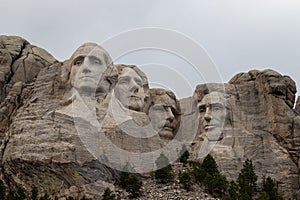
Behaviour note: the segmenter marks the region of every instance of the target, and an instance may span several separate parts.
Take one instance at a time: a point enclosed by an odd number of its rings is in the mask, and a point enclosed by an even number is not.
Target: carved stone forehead
[[[157,88],[153,89],[150,89],[150,93],[149,91],[151,101],[152,103],[150,104],[154,105],[159,104],[165,106],[169,106],[173,108],[179,112],[180,110],[177,99],[176,98],[173,92],[168,90]]]
[[[106,50],[100,46],[95,43],[86,43],[82,45],[72,54],[72,55],[70,59],[72,61],[76,58],[80,56],[86,56],[90,54],[91,55],[93,55],[97,57],[104,57],[105,61],[107,64],[111,64],[112,61],[111,60],[110,56]]]
[[[133,65],[129,65],[119,64],[120,65],[115,65],[116,68],[118,72],[118,76],[120,76],[118,77],[123,76],[121,75],[127,72],[131,70],[127,70],[129,69],[133,70],[142,80],[144,89],[148,90],[149,89],[147,77],[146,76],[137,66]]]
[[[226,99],[224,94],[219,92],[212,92],[204,96],[202,100],[199,103],[199,105],[206,105],[217,104],[215,103],[221,104],[225,106],[226,104]]]
[[[139,77],[141,80],[141,78],[137,72],[131,68],[123,68],[121,73],[119,74],[119,78],[122,77],[126,76],[135,77]]]
[[[175,108],[176,101],[174,101],[176,100],[172,98],[166,94],[161,95],[155,96],[157,97],[153,99],[153,103],[156,104],[161,104],[165,106],[170,106]]]

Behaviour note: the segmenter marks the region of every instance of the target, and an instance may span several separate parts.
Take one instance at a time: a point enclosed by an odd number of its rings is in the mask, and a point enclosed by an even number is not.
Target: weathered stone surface
[[[296,87],[293,80],[272,70],[254,70],[236,75],[226,84],[206,84],[198,85],[193,96],[178,101],[172,92],[161,89],[149,89],[147,76],[134,65],[109,65],[101,74],[100,85],[83,84],[96,90],[96,96],[90,96],[85,93],[71,81],[76,65],[81,65],[84,61],[77,62],[78,52],[85,58],[90,51],[90,47],[96,47],[100,52],[100,59],[109,60],[109,56],[105,58],[105,51],[95,44],[85,44],[78,49],[69,60],[58,62],[44,50],[30,44],[25,40],[19,37],[0,36],[0,141],[1,177],[12,189],[22,185],[29,192],[32,186],[37,186],[39,190],[63,198],[70,195],[78,199],[84,195],[99,200],[105,188],[109,187],[117,192],[118,196],[125,199],[130,197],[113,185],[118,173],[114,170],[118,164],[121,169],[128,160],[126,156],[117,154],[112,144],[126,151],[141,154],[132,159],[140,161],[140,166],[129,166],[136,170],[145,167],[143,153],[158,150],[168,144],[174,136],[176,140],[182,140],[191,147],[192,159],[198,160],[199,152],[204,143],[203,130],[199,109],[200,102],[209,104],[207,95],[214,93],[209,99],[225,99],[222,108],[226,109],[224,120],[220,126],[219,136],[207,139],[216,141],[211,153],[216,159],[221,171],[229,179],[236,179],[245,159],[250,158],[256,167],[256,173],[261,181],[262,176],[270,176],[278,181],[280,191],[286,198],[297,199],[299,194],[300,144],[300,100],[295,104]],[[143,199],[155,198],[170,199],[175,196],[181,199],[198,198],[210,198],[198,186],[190,193],[184,192],[177,182],[163,187],[155,184],[150,178],[144,177],[145,182]],[[126,92],[120,82],[122,77],[135,82],[135,90]],[[155,123],[171,126],[168,133],[154,129]],[[159,105],[163,114],[150,114],[153,105]],[[174,167],[178,172],[185,169],[175,163]],[[111,157],[107,162],[113,169],[103,164],[107,157]],[[101,142],[104,136],[109,139],[109,142]],[[206,130],[213,129],[207,125]],[[123,98],[122,93],[129,95]],[[150,164],[154,164],[155,156]],[[112,152],[119,156],[113,157]],[[157,122],[154,118],[161,118]],[[181,149],[174,149],[175,153]]]
[[[198,103],[208,94],[212,94],[216,91],[224,94],[224,98],[227,103],[227,117],[224,123],[221,140],[215,143],[210,153],[215,157],[222,173],[226,174],[229,179],[236,179],[244,161],[248,158],[251,159],[256,167],[256,172],[261,183],[263,176],[269,176],[278,181],[280,193],[286,198],[298,199],[297,192],[299,189],[299,115],[293,110],[295,99],[296,88],[294,81],[287,76],[283,76],[272,70],[256,71],[253,70],[247,73],[241,73],[232,78],[228,84],[212,84],[198,85],[194,94],[194,97]],[[201,128],[201,123],[198,130],[197,136],[192,147],[194,160],[198,158],[200,147],[204,144],[203,140],[199,139],[204,133]]]
[[[300,96],[298,96],[296,103],[295,110],[299,115],[300,113]]]
[[[23,103],[27,101],[33,88],[33,84],[40,70],[53,64],[58,61],[43,49],[34,46],[30,44],[25,40],[19,37],[13,36],[0,36],[0,126],[1,156],[2,158],[3,149],[8,136],[8,131],[11,124],[10,123],[13,119],[19,107],[21,107]]]

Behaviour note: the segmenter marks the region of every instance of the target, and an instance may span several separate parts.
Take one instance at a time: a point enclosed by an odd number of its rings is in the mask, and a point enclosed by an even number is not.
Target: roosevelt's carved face
[[[216,141],[220,140],[221,135],[223,126],[226,118],[226,102],[223,94],[219,92],[213,92],[204,96],[204,98],[198,103],[200,126],[200,130],[201,134],[204,133],[207,137],[209,141]]]
[[[163,139],[172,139],[174,136],[177,123],[175,119],[178,112],[175,107],[176,103],[174,99],[171,98],[166,94],[160,96],[160,101],[158,102],[154,102],[154,105],[151,106],[149,110],[149,115],[151,122],[152,126],[158,133]]]
[[[71,68],[70,77],[71,85],[81,92],[84,93],[94,93],[97,87],[99,81],[103,73],[106,69],[108,65],[108,59],[103,49],[98,46],[92,45],[90,46],[83,46],[77,49],[75,53],[71,56]]]
[[[143,85],[143,81],[141,77],[136,73],[136,71],[129,67],[124,67],[118,78],[118,81],[115,87],[115,95],[117,99],[121,102],[123,106],[129,109],[137,111],[141,111],[143,107],[144,103],[145,94],[144,93]]]

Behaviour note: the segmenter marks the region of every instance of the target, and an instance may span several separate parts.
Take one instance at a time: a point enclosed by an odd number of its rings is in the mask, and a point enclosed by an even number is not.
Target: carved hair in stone
[[[149,87],[148,86],[148,82],[146,77],[144,73],[139,69],[135,66],[131,65],[117,65],[116,67],[118,71],[118,80],[115,86],[114,91],[114,95],[122,105],[123,106],[128,109],[136,111],[142,111],[144,106],[145,95]]]
[[[151,124],[155,131],[157,131],[159,135],[162,139],[170,140],[174,138],[178,129],[180,122],[180,108],[179,103],[176,98],[173,92],[168,90],[162,89],[149,89],[149,96],[146,101],[146,105],[145,109],[150,118]]]

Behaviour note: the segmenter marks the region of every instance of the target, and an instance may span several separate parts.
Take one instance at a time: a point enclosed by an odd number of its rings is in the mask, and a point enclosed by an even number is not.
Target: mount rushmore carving
[[[95,197],[108,186],[113,187],[113,180],[126,166],[130,166],[129,172],[146,173],[156,169],[155,162],[160,153],[164,153],[172,163],[179,157],[182,145],[186,145],[190,151],[192,160],[200,160],[209,153],[214,156],[222,173],[232,180],[236,179],[244,161],[248,158],[252,160],[260,180],[264,175],[277,179],[279,191],[286,198],[299,198],[299,189],[300,107],[299,98],[295,106],[296,87],[293,80],[272,70],[253,70],[235,75],[228,83],[207,83],[198,85],[191,97],[179,100],[172,91],[160,88],[149,88],[147,77],[136,65],[114,64],[105,49],[95,43],[86,43],[79,47],[67,61],[59,62],[44,50],[30,44],[22,38],[16,37],[0,36],[0,133],[1,179],[12,187],[22,186],[29,191],[33,185],[38,185],[40,190],[60,196],[76,193],[77,195]]]

